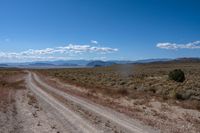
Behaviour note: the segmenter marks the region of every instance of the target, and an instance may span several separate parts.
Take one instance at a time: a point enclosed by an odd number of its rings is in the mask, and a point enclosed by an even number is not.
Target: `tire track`
[[[52,108],[59,112],[65,119],[71,123],[69,129],[71,129],[73,128],[74,131],[71,132],[78,133],[98,133],[103,132],[97,129],[89,123],[87,122],[75,113],[69,109],[57,100],[44,91],[36,85],[33,82],[32,78],[31,73],[29,73],[26,79],[26,81],[28,86],[33,92],[47,103],[52,106]],[[74,127],[71,127],[72,124]]]
[[[29,77],[34,79],[34,81],[35,81],[46,89],[76,104],[86,109],[91,112],[95,113],[97,115],[102,117],[107,120],[111,122],[110,124],[111,124],[118,127],[119,128],[123,131],[129,133],[151,133],[155,132],[155,131],[149,128],[140,124],[136,121],[122,114],[112,110],[99,105],[97,105],[93,103],[91,103],[81,98],[70,95],[48,85],[44,82],[34,73],[32,78],[31,76]]]

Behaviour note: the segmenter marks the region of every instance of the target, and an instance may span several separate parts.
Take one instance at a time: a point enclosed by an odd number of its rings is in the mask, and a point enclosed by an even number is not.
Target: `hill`
[[[107,61],[93,61],[89,63],[88,62],[87,66],[94,67],[99,67],[106,66],[110,66],[116,64],[115,62]]]

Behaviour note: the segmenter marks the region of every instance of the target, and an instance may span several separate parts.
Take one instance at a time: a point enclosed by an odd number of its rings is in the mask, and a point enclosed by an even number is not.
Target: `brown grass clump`
[[[7,108],[9,104],[13,104],[11,103],[15,102],[15,92],[19,89],[23,89],[25,88],[23,78],[20,78],[23,80],[18,80],[18,78],[22,76],[24,74],[23,71],[15,69],[0,69],[0,100],[1,101],[0,104],[0,110],[2,110],[6,111]]]
[[[44,75],[58,78],[64,82],[83,87],[88,89],[88,90],[97,92],[114,97],[119,96],[126,96],[130,98],[146,98],[146,99],[154,97],[165,101],[173,99],[176,100],[181,100],[181,103],[189,102],[193,103],[193,101],[200,101],[200,63],[196,62],[175,62],[171,63],[153,63],[145,64],[123,65],[116,65],[109,67],[85,68],[79,68],[57,69],[38,70],[36,71]],[[175,69],[180,69],[184,71],[185,75],[185,82],[176,82],[168,79],[168,75],[170,71]],[[183,106],[187,108],[192,108],[189,106]],[[198,104],[194,105],[198,108]]]
[[[128,90],[123,88],[119,89],[118,88],[117,93],[124,96],[128,95]]]

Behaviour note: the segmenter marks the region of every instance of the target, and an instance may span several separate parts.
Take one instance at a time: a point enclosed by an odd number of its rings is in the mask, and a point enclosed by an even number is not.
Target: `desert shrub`
[[[184,72],[180,69],[176,69],[172,71],[168,74],[169,79],[172,80],[173,80],[177,82],[183,82],[185,80],[185,76]]]
[[[118,84],[123,85],[127,84],[126,83],[125,81],[122,81]]]
[[[190,97],[194,94],[196,93],[192,90],[186,90],[188,91],[177,92],[176,94],[176,98],[180,100],[185,100],[190,99]]]
[[[121,88],[117,90],[117,93],[123,95],[128,95],[128,90],[123,88]]]
[[[179,93],[176,93],[175,95],[176,99],[181,100],[185,100],[183,97],[183,95]]]
[[[149,90],[150,91],[153,93],[156,93],[156,88],[154,87],[150,87]]]

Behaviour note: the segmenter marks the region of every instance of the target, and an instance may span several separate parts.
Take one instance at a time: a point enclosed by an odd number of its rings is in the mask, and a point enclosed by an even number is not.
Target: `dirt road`
[[[60,130],[66,132],[79,133],[93,133],[108,132],[119,133],[123,132],[130,133],[146,133],[155,132],[154,130],[148,127],[142,125],[137,121],[130,118],[122,114],[108,108],[98,105],[87,100],[74,95],[68,94],[55,88],[51,86],[50,86],[42,80],[41,80],[39,76],[34,73],[28,72],[28,75],[26,79],[27,85],[30,90],[35,93],[36,96],[43,101],[43,105],[47,104],[52,108],[47,108],[53,112],[56,114],[55,119],[57,119],[58,123],[56,124],[62,123],[64,126],[61,127],[64,129]]]

